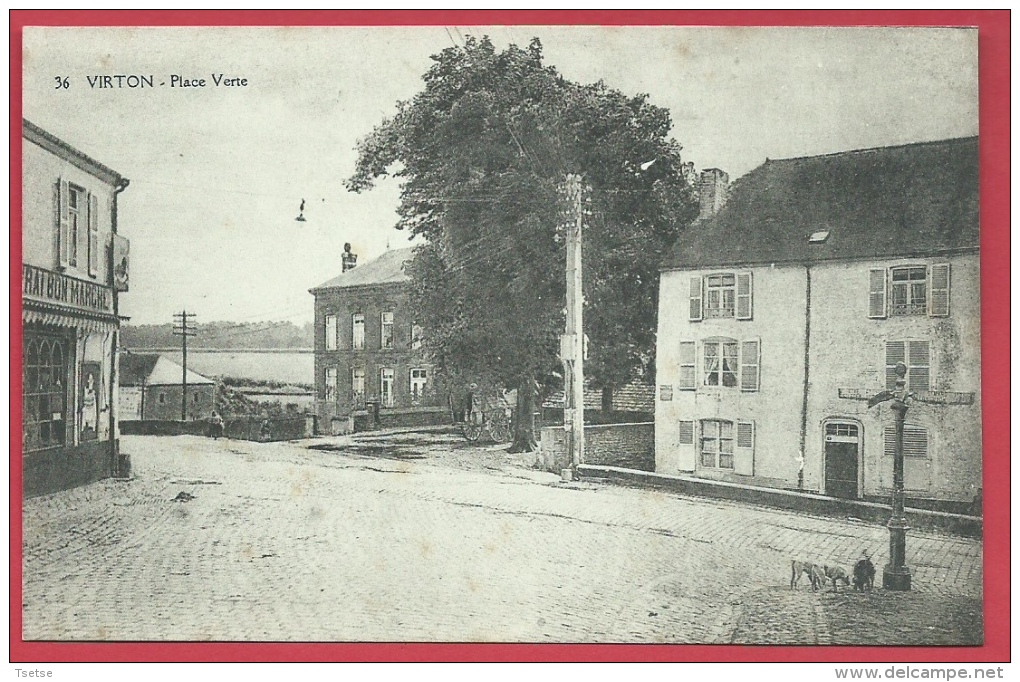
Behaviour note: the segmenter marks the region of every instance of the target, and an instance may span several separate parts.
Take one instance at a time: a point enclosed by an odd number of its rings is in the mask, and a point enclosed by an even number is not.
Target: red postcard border
[[[101,10],[10,10],[10,312],[10,424],[10,662],[172,662],[489,661],[918,662],[1009,662],[1010,619],[1009,312],[1010,14],[1008,10],[842,10],[838,11],[746,10],[650,11],[541,10],[369,10],[353,11]],[[218,26],[441,25],[580,25],[887,26],[973,26],[979,29],[982,348],[983,357],[997,359],[982,365],[984,482],[984,594],[985,644],[980,647],[828,647],[661,645],[354,643],[104,643],[26,642],[21,639],[22,611],[21,443],[15,425],[20,422],[21,306],[20,296],[21,206],[22,29],[27,26]]]

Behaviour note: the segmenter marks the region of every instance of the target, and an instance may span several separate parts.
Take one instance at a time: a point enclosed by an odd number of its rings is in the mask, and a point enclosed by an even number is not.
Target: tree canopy
[[[557,228],[563,221],[563,203],[558,191],[567,173],[581,174],[587,187],[584,235],[585,330],[590,340],[586,373],[597,386],[618,386],[649,368],[654,352],[659,263],[697,211],[679,143],[670,137],[671,119],[668,110],[651,104],[646,95],[628,96],[601,83],[573,84],[543,62],[542,45],[535,38],[526,49],[513,45],[499,52],[488,38],[468,38],[464,46],[443,49],[423,78],[425,87],[359,143],[357,169],[346,185],[351,191],[364,191],[385,175],[403,180],[398,227],[425,239],[411,266],[413,300],[427,347],[440,367],[453,374],[483,378],[497,385],[526,389],[524,398],[558,371],[558,336],[564,328],[565,246]]]

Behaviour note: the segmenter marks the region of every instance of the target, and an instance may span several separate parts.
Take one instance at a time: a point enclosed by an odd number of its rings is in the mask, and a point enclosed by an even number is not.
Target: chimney
[[[346,272],[356,267],[357,259],[357,255],[351,252],[351,243],[344,243],[344,252],[342,255],[342,273]]]
[[[698,190],[700,201],[700,207],[699,220],[703,220],[711,217],[718,213],[726,203],[729,181],[728,174],[719,169],[711,168],[702,171],[698,184]]]

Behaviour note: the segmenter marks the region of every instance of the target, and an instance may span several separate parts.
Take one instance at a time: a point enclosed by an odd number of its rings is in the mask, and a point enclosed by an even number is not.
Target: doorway
[[[860,430],[858,424],[847,422],[830,422],[825,424],[825,495],[847,499],[857,499],[859,494]]]

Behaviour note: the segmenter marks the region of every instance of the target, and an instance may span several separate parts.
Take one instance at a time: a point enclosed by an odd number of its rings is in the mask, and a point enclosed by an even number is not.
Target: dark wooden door
[[[849,499],[854,499],[858,497],[858,442],[833,441],[827,439],[825,446],[825,491],[827,495]]]

